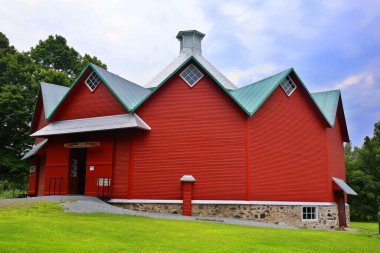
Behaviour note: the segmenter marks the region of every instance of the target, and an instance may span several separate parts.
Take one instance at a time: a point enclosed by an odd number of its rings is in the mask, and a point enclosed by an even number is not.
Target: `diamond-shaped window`
[[[91,91],[93,92],[97,87],[101,81],[100,77],[93,71],[87,78],[85,81],[85,82]]]
[[[289,96],[293,93],[296,88],[296,86],[292,79],[288,76],[287,76],[281,84],[281,86],[287,95]]]
[[[193,87],[196,83],[200,81],[204,75],[192,64],[191,64],[180,74],[181,78],[191,87]]]

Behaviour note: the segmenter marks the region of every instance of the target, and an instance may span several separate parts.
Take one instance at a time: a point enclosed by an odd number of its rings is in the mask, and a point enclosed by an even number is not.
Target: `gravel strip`
[[[129,215],[174,220],[187,220],[205,222],[218,222],[228,224],[262,227],[285,228],[291,228],[296,229],[296,227],[286,225],[285,223],[276,224],[272,224],[234,218],[212,217],[184,216],[176,214],[154,213],[135,211],[114,206],[106,203],[96,197],[82,196],[60,196],[57,195],[53,196],[35,197],[29,198],[0,200],[0,204],[4,204],[10,202],[20,203],[25,202],[48,201],[61,203],[65,212],[80,213],[105,213]]]

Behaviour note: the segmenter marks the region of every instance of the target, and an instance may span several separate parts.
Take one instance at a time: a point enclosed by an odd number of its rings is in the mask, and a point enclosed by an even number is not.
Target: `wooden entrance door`
[[[339,227],[345,227],[347,226],[346,221],[345,201],[345,200],[343,191],[337,191],[336,193],[337,199],[338,209]]]
[[[86,168],[86,164],[87,150],[84,148],[77,148],[79,149],[73,148],[75,149],[70,149],[70,156],[69,177],[69,194],[84,194],[85,192],[85,188]]]

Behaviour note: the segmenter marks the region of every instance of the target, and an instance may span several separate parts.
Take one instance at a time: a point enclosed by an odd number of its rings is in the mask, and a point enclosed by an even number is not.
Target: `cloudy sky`
[[[73,47],[83,54],[88,53],[96,56],[108,65],[109,70],[139,84],[144,84],[178,54],[179,44],[175,37],[179,30],[196,29],[206,34],[203,44],[203,55],[207,58],[237,85],[243,86],[290,67],[294,68],[312,92],[330,89],[341,89],[351,140],[356,145],[361,145],[366,134],[371,137],[374,123],[380,120],[380,1],[371,0],[351,1],[328,0],[324,1],[273,0],[259,1],[185,1],[176,0],[144,1],[95,1],[63,0],[52,1],[32,0],[26,1],[8,0],[0,4],[0,31],[6,34],[12,44],[19,50],[24,51],[37,44],[40,39],[46,39],[49,34],[62,34]]]

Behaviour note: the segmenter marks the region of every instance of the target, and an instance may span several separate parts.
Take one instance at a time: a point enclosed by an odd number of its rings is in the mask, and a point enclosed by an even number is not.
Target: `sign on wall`
[[[77,142],[73,143],[65,143],[64,146],[66,148],[88,148],[100,146],[102,144],[99,142]]]

